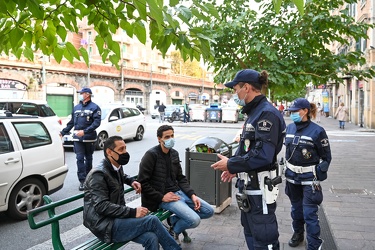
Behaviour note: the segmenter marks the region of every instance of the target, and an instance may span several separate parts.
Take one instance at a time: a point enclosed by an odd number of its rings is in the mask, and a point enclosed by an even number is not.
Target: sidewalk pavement
[[[375,249],[375,180],[374,162],[375,134],[374,130],[365,129],[347,122],[344,130],[340,129],[338,121],[331,118],[322,117],[320,125],[326,129],[331,145],[333,159],[328,174],[328,179],[322,183],[324,198],[319,214],[321,225],[326,217],[327,226],[322,225],[322,237],[328,234],[332,234],[334,243],[329,244],[323,244],[322,250],[332,250],[336,249],[343,250],[364,249],[368,250]],[[187,230],[192,240],[191,244],[182,243],[182,248],[188,250],[243,250],[248,249],[244,240],[243,229],[240,223],[240,212],[233,197],[231,204],[219,214],[215,214],[212,219],[202,220],[200,225],[194,229]],[[281,250],[294,249],[305,249],[305,242],[296,248],[289,247],[287,243],[292,234],[290,212],[290,202],[284,192],[285,180],[280,186],[280,194],[277,201],[278,207],[276,212],[278,220],[281,246]],[[243,121],[238,124],[210,123],[210,126],[218,128],[223,127],[232,127],[241,128]],[[193,122],[185,124],[173,122],[173,126],[207,126],[207,123],[197,123]],[[140,245],[132,243],[127,245],[124,249],[143,249]],[[289,117],[285,117],[287,124],[291,122]],[[236,192],[233,183],[232,194]],[[284,155],[281,151],[279,158]]]

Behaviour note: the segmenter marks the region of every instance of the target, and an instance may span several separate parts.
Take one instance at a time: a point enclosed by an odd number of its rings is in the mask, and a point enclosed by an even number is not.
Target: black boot
[[[302,241],[303,243],[304,238],[304,234],[303,232],[301,233],[297,233],[295,232],[290,240],[289,239],[288,245],[292,247],[297,247]]]

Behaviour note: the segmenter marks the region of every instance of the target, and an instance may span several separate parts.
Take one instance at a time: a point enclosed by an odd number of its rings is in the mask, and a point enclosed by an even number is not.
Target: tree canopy
[[[235,1],[225,0],[218,8],[219,18],[211,17],[209,22],[200,23],[202,28],[212,31],[210,35],[215,42],[211,44],[214,52],[214,60],[209,63],[218,74],[215,82],[225,82],[233,78],[237,71],[244,68],[252,68],[258,70],[265,70],[269,71],[270,88],[278,99],[289,99],[293,97],[292,93],[300,94],[307,84],[311,82],[315,85],[325,84],[329,82],[342,82],[342,76],[349,74],[360,79],[375,77],[375,71],[371,68],[365,68],[366,61],[364,53],[359,50],[355,50],[352,45],[361,39],[367,39],[366,31],[373,26],[364,22],[355,22],[345,9],[336,15],[332,15],[331,11],[347,3],[357,2],[350,0],[333,0],[329,1],[313,0],[306,2],[304,16],[284,2],[277,14],[272,10],[272,1],[263,1],[261,15],[257,17],[257,12],[250,9],[248,1],[242,0]],[[343,53],[338,53],[330,50],[329,45],[334,43],[339,44]]]
[[[181,52],[182,57],[186,60],[187,58],[200,60],[202,57],[209,61],[212,56],[209,45],[210,41],[202,28],[192,26],[195,20],[208,16],[219,17],[215,7],[210,3],[203,3],[197,0],[189,1],[189,6],[182,5],[179,0],[169,0],[168,5],[162,0],[33,0],[29,1],[23,0],[0,1],[0,53],[13,54],[18,58],[23,56],[33,61],[35,51],[41,50],[44,55],[52,55],[59,63],[64,57],[72,63],[74,59],[81,60],[81,55],[88,64],[88,52],[82,47],[77,50],[70,41],[66,41],[68,32],[78,33],[79,29],[78,24],[79,20],[87,19],[88,25],[92,25],[98,34],[94,40],[104,61],[108,58],[114,65],[118,65],[121,53],[119,43],[113,41],[112,37],[118,29],[123,29],[129,37],[135,37],[141,42],[145,44],[148,36],[152,42],[152,48],[158,49],[164,55],[172,45]]]

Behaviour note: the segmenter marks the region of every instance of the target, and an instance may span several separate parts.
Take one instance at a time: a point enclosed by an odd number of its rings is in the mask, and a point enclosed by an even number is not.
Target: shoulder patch
[[[321,143],[323,147],[325,147],[329,146],[329,142],[328,138],[325,138],[321,140]]]
[[[97,113],[100,117],[101,116],[101,112],[102,111],[98,110]]]
[[[258,120],[257,126],[259,131],[269,132],[271,130],[273,123],[270,121],[266,119],[264,119],[259,121]]]

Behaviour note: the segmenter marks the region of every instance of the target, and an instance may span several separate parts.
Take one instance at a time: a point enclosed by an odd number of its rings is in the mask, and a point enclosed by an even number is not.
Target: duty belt
[[[297,166],[293,165],[288,162],[286,162],[286,167],[292,171],[299,174],[312,172],[315,173],[315,165],[307,166]]]
[[[298,182],[294,180],[286,178],[286,181],[293,184],[302,185],[307,185],[318,184],[321,182],[319,181],[302,181]]]

